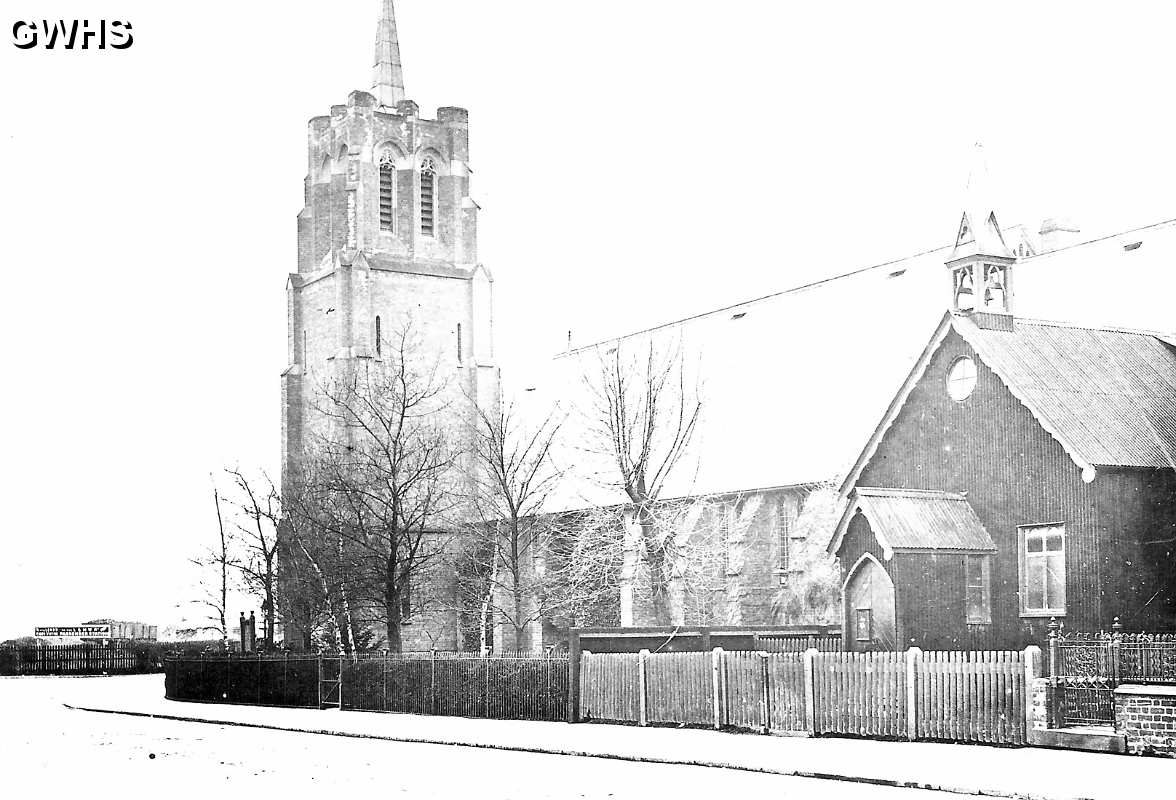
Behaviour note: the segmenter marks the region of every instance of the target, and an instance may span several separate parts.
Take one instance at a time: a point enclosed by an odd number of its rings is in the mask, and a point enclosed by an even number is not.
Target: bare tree
[[[564,473],[552,459],[552,448],[564,420],[553,410],[529,428],[521,422],[513,404],[496,413],[478,408],[469,441],[473,458],[472,507],[474,514],[469,545],[480,561],[472,576],[474,587],[466,596],[480,595],[483,633],[490,615],[503,620],[513,629],[515,647],[523,647],[526,629],[533,623],[547,617],[560,600],[549,591],[544,562],[552,532],[551,517],[541,514],[544,504]]]
[[[436,360],[420,358],[421,346],[408,325],[383,345],[383,360],[321,389],[320,412],[332,423],[330,432],[319,436],[315,459],[318,478],[316,492],[322,513],[320,523],[339,541],[339,563],[351,572],[343,587],[354,587],[355,596],[346,598],[346,603],[373,604],[382,611],[389,650],[402,650],[401,626],[406,617],[429,603],[428,588],[431,571],[444,563],[451,531],[467,488],[460,485],[465,433],[453,424],[452,394]]]
[[[274,625],[276,605],[276,586],[279,543],[278,529],[281,519],[281,498],[273,483],[264,474],[253,483],[238,469],[230,469],[225,471],[233,479],[236,495],[228,501],[239,511],[233,536],[238,554],[233,564],[241,576],[245,589],[261,599],[265,631],[263,643],[266,650],[272,650],[274,645]]]
[[[613,464],[605,482],[623,492],[632,505],[648,579],[654,618],[660,626],[682,622],[682,608],[673,591],[677,571],[675,537],[657,522],[656,506],[666,482],[687,451],[703,407],[697,389],[687,386],[680,349],[675,347],[659,355],[651,341],[645,354],[630,358],[620,343],[606,356],[601,358],[596,373],[585,377],[593,398],[589,415],[591,447]]]
[[[338,542],[332,542],[327,526],[322,524],[324,514],[315,501],[313,472],[304,471],[295,489],[288,489],[283,498],[283,517],[279,531],[282,539],[279,582],[284,616],[302,635],[302,648],[311,649],[316,641],[323,642],[338,651],[349,652],[353,632],[348,623],[349,615],[340,611],[345,605],[345,572],[338,563]]]
[[[229,650],[228,642],[227,605],[230,586],[230,571],[236,568],[236,562],[233,556],[230,537],[225,527],[220,502],[220,494],[213,482],[213,493],[218,525],[218,537],[214,546],[207,547],[202,554],[190,560],[192,564],[201,568],[203,573],[201,583],[203,595],[194,602],[210,611],[206,618],[220,635],[224,650]]]
[[[625,565],[625,514],[623,506],[610,506],[553,514],[546,523],[549,530],[546,564],[549,598],[548,603],[554,621],[561,621],[565,627],[617,627],[621,621],[619,610],[619,592]]]

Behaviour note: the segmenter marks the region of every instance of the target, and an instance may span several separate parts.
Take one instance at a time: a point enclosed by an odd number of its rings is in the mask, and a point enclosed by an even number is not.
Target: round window
[[[977,372],[975,363],[970,357],[960,357],[952,364],[947,377],[947,389],[951,398],[956,401],[962,401],[971,395],[976,385],[977,379]]]

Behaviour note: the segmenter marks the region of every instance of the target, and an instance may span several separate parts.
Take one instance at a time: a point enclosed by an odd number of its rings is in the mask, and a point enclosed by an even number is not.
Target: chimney
[[[1046,253],[1055,251],[1079,243],[1080,231],[1077,225],[1067,218],[1052,218],[1044,220],[1039,232],[1040,238],[1040,253]]]

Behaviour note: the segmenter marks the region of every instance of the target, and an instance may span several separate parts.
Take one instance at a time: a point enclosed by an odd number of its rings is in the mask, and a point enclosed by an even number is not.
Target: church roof
[[[521,380],[513,375],[523,406],[544,409],[557,402],[569,415],[564,463],[606,476],[611,465],[588,447],[590,421],[585,381],[611,349],[681,351],[691,385],[698,384],[704,407],[689,455],[666,486],[666,496],[717,493],[743,487],[841,481],[850,471],[941,323],[951,298],[951,273],[945,266],[953,245],[898,259],[567,352]],[[1176,219],[1099,238],[1015,263],[1015,309],[1037,318],[1067,319],[1088,328],[1173,328],[1170,306],[1165,294],[1150,287],[1176,263]],[[1063,412],[1059,400],[1045,401],[1055,384],[1044,381],[1054,339],[1071,343],[1074,362],[1066,371],[1090,369],[1079,361],[1081,347],[1117,340],[1116,358],[1155,371],[1160,338],[1152,335],[1150,343],[1063,326],[1039,324],[1014,342],[983,336],[990,359],[1037,396],[1045,418],[1064,428],[1076,451],[1092,463],[1157,463],[1159,448],[1127,446],[1133,430],[1109,437],[1109,421],[1099,426]],[[621,501],[601,480],[579,482],[567,508]],[[1117,361],[1097,367],[1105,380],[1135,373]],[[1073,393],[1064,407],[1074,409],[1097,401],[1098,393]],[[1163,406],[1144,403],[1158,414]]]
[[[1097,466],[1176,468],[1176,350],[1160,334],[1021,319],[990,325],[989,320],[1002,315],[947,313],[842,482],[842,493],[848,492],[872,457],[949,331],[959,334],[1042,426],[1064,448],[1089,481],[1095,477]]]
[[[1083,461],[1091,465],[1174,468],[1176,456],[1176,348],[1153,333],[1017,319],[1013,331],[982,329],[970,318],[954,318],[954,326],[1017,397]]]
[[[965,552],[996,552],[996,546],[964,495],[951,492],[860,487],[856,489],[830,547],[831,553],[839,549],[850,519],[858,510],[866,517],[876,538],[888,557],[894,552],[906,550],[943,550]]]

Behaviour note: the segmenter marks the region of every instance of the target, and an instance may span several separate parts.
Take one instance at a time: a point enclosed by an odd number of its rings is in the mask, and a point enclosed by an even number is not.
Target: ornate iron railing
[[[1123,683],[1176,683],[1176,634],[1124,633],[1117,617],[1111,631],[1094,633],[1064,633],[1056,620],[1051,620],[1049,631],[1050,670],[1054,693],[1054,724],[1058,726],[1091,725],[1108,725],[1114,722],[1114,688]]]

